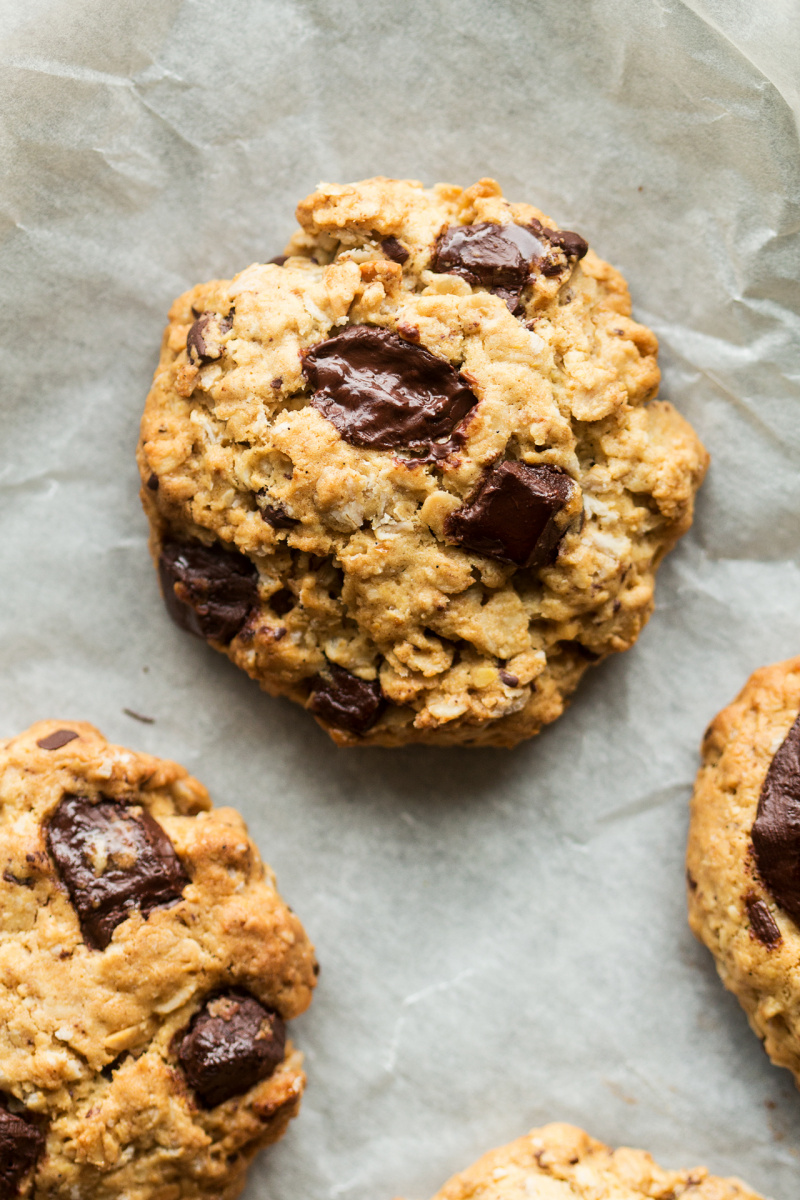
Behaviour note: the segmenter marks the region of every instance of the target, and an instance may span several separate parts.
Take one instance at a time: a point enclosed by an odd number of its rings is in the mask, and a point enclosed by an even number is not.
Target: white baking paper
[[[306,1055],[309,1083],[300,1119],[253,1169],[246,1200],[422,1200],[480,1153],[550,1119],[575,1121],[606,1141],[647,1147],[667,1166],[706,1162],[716,1173],[737,1173],[775,1200],[795,1200],[799,1192],[800,1102],[789,1073],[772,1067],[685,922],[682,866],[689,796],[703,728],[757,666],[800,651],[800,398],[798,384],[800,13],[795,0],[404,0],[13,0],[0,5],[2,388],[0,734],[9,735],[46,716],[91,719],[112,739],[182,761],[208,784],[216,801],[238,805],[317,946],[323,969],[316,1001],[293,1031]],[[636,648],[590,674],[567,715],[517,751],[339,751],[299,708],[267,697],[224,659],[168,622],[148,556],[132,451],[168,305],[187,286],[277,254],[294,226],[293,205],[321,179],[347,181],[375,174],[469,183],[486,174],[589,238],[630,280],[636,314],[660,334],[664,394],[694,423],[714,457],[693,530],[660,570],[656,613]]]

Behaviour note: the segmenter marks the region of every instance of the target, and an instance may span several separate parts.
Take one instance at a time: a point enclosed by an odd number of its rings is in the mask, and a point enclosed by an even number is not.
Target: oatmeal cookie
[[[528,204],[508,202],[490,178],[467,189],[378,178],[351,185],[322,185],[296,209],[301,228],[278,259],[194,288],[175,302],[142,423],[138,457],[153,549],[168,610],[179,625],[208,640],[271,692],[305,704],[338,743],[396,745],[412,742],[512,746],[558,716],[587,666],[632,645],[652,610],[655,569],[687,527],[708,459],[695,434],[669,403],[658,400],[657,340],[651,331],[632,320],[626,282],[583,241]]]
[[[286,1039],[286,1022],[308,1008],[316,976],[315,956],[299,921],[283,902],[239,815],[231,808],[213,808],[205,788],[177,764],[111,745],[86,723],[45,721],[0,745],[0,1195],[38,1200],[228,1200],[241,1192],[248,1164],[259,1147],[278,1139],[298,1109],[305,1081],[301,1056]]]
[[[698,774],[693,795],[687,857],[687,889],[690,925],[695,935],[711,950],[723,982],[738,998],[772,1061],[791,1070],[800,1086],[800,980],[796,969],[800,954],[800,656],[756,671],[733,703],[717,715],[706,732],[702,749],[703,765]]]
[[[471,1167],[450,1179],[436,1195],[433,1200],[625,1200],[712,1200],[762,1200],[757,1194],[739,1181],[710,1176],[704,1167],[673,1171],[661,1169],[647,1152],[626,1148],[612,1150],[570,1124],[550,1124],[484,1156]]]

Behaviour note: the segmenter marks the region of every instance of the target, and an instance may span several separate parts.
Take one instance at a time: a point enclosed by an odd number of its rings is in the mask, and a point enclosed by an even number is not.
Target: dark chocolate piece
[[[269,264],[283,266],[287,260],[289,256],[285,255],[278,255],[268,260]]]
[[[91,948],[101,950],[109,944],[114,930],[134,910],[139,910],[145,918],[155,909],[177,903],[189,880],[166,832],[147,810],[105,798],[95,803],[86,797],[67,793],[62,799],[46,825],[47,845],[76,910],[84,940]]]
[[[394,236],[390,236],[383,239],[380,244],[381,249],[387,258],[401,265],[405,263],[410,257],[410,253],[406,247]]]
[[[157,491],[159,487],[159,478],[155,473],[151,472],[146,484],[147,488],[152,491]]]
[[[546,247],[537,235],[529,228],[522,225],[482,222],[474,225],[450,226],[437,240],[431,268],[436,272],[459,274],[473,284],[518,293],[528,280],[533,262],[545,255]]]
[[[300,523],[297,519],[290,516],[282,504],[278,503],[274,504],[264,504],[260,505],[260,513],[263,519],[275,529],[287,529],[292,528]]]
[[[589,248],[588,244],[582,236],[572,231],[551,229],[540,226],[541,232],[550,243],[562,249],[567,257],[579,260],[585,256]]]
[[[800,716],[798,716],[772,760],[761,791],[755,822],[752,829],[752,841],[758,870],[768,890],[781,908],[800,926]]]
[[[221,337],[231,329],[233,320],[232,313],[224,317],[212,312],[205,312],[195,321],[188,331],[186,345],[189,362],[197,366],[219,358],[223,350]]]
[[[773,948],[782,942],[782,937],[779,929],[766,903],[753,892],[749,892],[745,898],[745,902],[750,924],[750,936],[768,947]]]
[[[194,1019],[188,1032],[181,1041],[178,1057],[190,1085],[207,1106],[212,1107],[243,1093],[255,1084],[271,1075],[284,1057],[286,1034],[285,1023],[277,1013],[266,1008],[253,997],[244,992],[232,991],[209,999]]]
[[[498,673],[501,680],[507,687],[516,688],[519,684],[519,680],[518,676],[504,669],[500,669]]]
[[[228,644],[242,628],[258,601],[257,569],[245,555],[217,544],[206,546],[198,542],[181,542],[166,540],[162,546],[159,562],[159,573],[166,606],[172,618],[180,627],[208,640]]]
[[[465,504],[445,519],[445,533],[448,539],[473,551],[520,567],[541,566],[551,561],[563,532],[556,527],[555,518],[569,498],[574,486],[569,476],[548,465],[529,466],[523,463],[507,461],[486,471],[476,489]]]
[[[26,1115],[11,1112],[7,1106],[8,1098],[0,1094],[0,1195],[5,1200],[11,1200],[19,1194],[19,1190],[24,1178],[33,1168],[44,1147],[45,1141],[44,1132],[30,1121]]]
[[[363,326],[351,326],[340,334],[312,348],[305,356],[303,370],[314,392],[312,404],[337,427],[343,438],[353,445],[381,449],[426,447],[432,442],[446,437],[478,401],[465,380],[447,361],[385,329]]]
[[[317,676],[313,683],[309,709],[332,725],[358,735],[363,734],[375,723],[384,707],[384,700],[378,680],[366,682],[335,663],[328,663],[326,676]]]
[[[280,616],[284,615],[294,608],[296,603],[296,599],[293,593],[288,589],[282,588],[273,593],[269,600],[270,607]]]
[[[74,740],[78,739],[79,736],[74,730],[62,729],[54,732],[40,739],[38,739],[36,743],[38,747],[45,750],[52,751],[60,748]]]

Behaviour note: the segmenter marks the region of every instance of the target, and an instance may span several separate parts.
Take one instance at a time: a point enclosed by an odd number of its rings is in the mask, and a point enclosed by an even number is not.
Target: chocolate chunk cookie
[[[554,1200],[676,1200],[680,1197],[693,1200],[763,1200],[755,1192],[736,1179],[712,1177],[704,1166],[685,1170],[666,1170],[659,1167],[648,1153],[628,1148],[612,1150],[574,1126],[554,1123],[532,1131],[524,1137],[486,1154],[468,1169],[452,1177],[436,1195],[433,1200]]]
[[[247,1167],[258,1148],[278,1139],[298,1109],[305,1081],[301,1056],[287,1039],[287,1022],[308,1008],[317,974],[313,951],[299,921],[284,904],[239,815],[231,808],[213,808],[204,787],[174,763],[111,745],[88,723],[48,721],[0,746],[0,1196],[60,1200],[161,1200],[232,1200],[243,1187]]]
[[[154,555],[167,608],[176,623],[225,653],[269,691],[302,703],[339,744],[515,744],[558,716],[587,666],[633,644],[652,609],[656,565],[691,523],[694,496],[708,459],[689,425],[658,395],[657,339],[632,319],[626,283],[574,232],[562,229],[530,204],[509,202],[488,178],[467,189],[378,178],[347,186],[323,185],[297,207],[300,228],[281,255],[227,280],[200,285],[174,303],[142,425],[138,456]]]
[[[702,748],[703,765],[697,777],[692,803],[687,859],[687,888],[690,926],[712,952],[722,981],[738,998],[772,1061],[791,1070],[800,1086],[800,986],[796,966],[800,950],[800,656],[754,672],[735,701],[716,716],[706,732]]]

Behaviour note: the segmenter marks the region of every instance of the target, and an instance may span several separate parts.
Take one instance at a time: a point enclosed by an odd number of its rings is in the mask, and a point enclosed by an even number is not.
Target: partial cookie
[[[286,1039],[286,1022],[308,1008],[316,978],[315,954],[298,919],[284,904],[238,812],[212,806],[205,788],[177,764],[111,745],[88,723],[48,721],[0,744],[0,1194],[44,1200],[230,1200],[244,1187],[246,1169],[258,1148],[279,1138],[299,1105],[305,1081],[301,1056]]]
[[[576,234],[559,228],[535,207],[507,201],[495,181],[485,179],[468,189],[378,178],[351,185],[323,185],[297,207],[301,229],[279,259],[194,288],[175,302],[142,423],[138,457],[154,555],[173,620],[228,655],[269,691],[304,704],[340,745],[416,742],[512,746],[558,716],[587,666],[632,645],[652,611],[655,567],[691,523],[694,496],[708,458],[693,431],[668,403],[658,400],[657,340],[632,319],[626,282]]]
[[[711,950],[724,983],[738,998],[772,1061],[791,1070],[800,1086],[800,981],[796,967],[800,958],[800,656],[754,672],[735,701],[719,713],[706,732],[702,748],[703,766],[697,776],[692,803],[687,859],[689,920],[693,932]]]
[[[673,1171],[661,1169],[647,1152],[625,1148],[612,1150],[574,1126],[554,1123],[531,1131],[528,1135],[483,1156],[472,1167],[452,1177],[436,1195],[434,1200],[532,1200],[677,1200],[684,1196],[689,1200],[762,1200],[757,1194],[738,1180],[710,1176],[705,1167]]]

